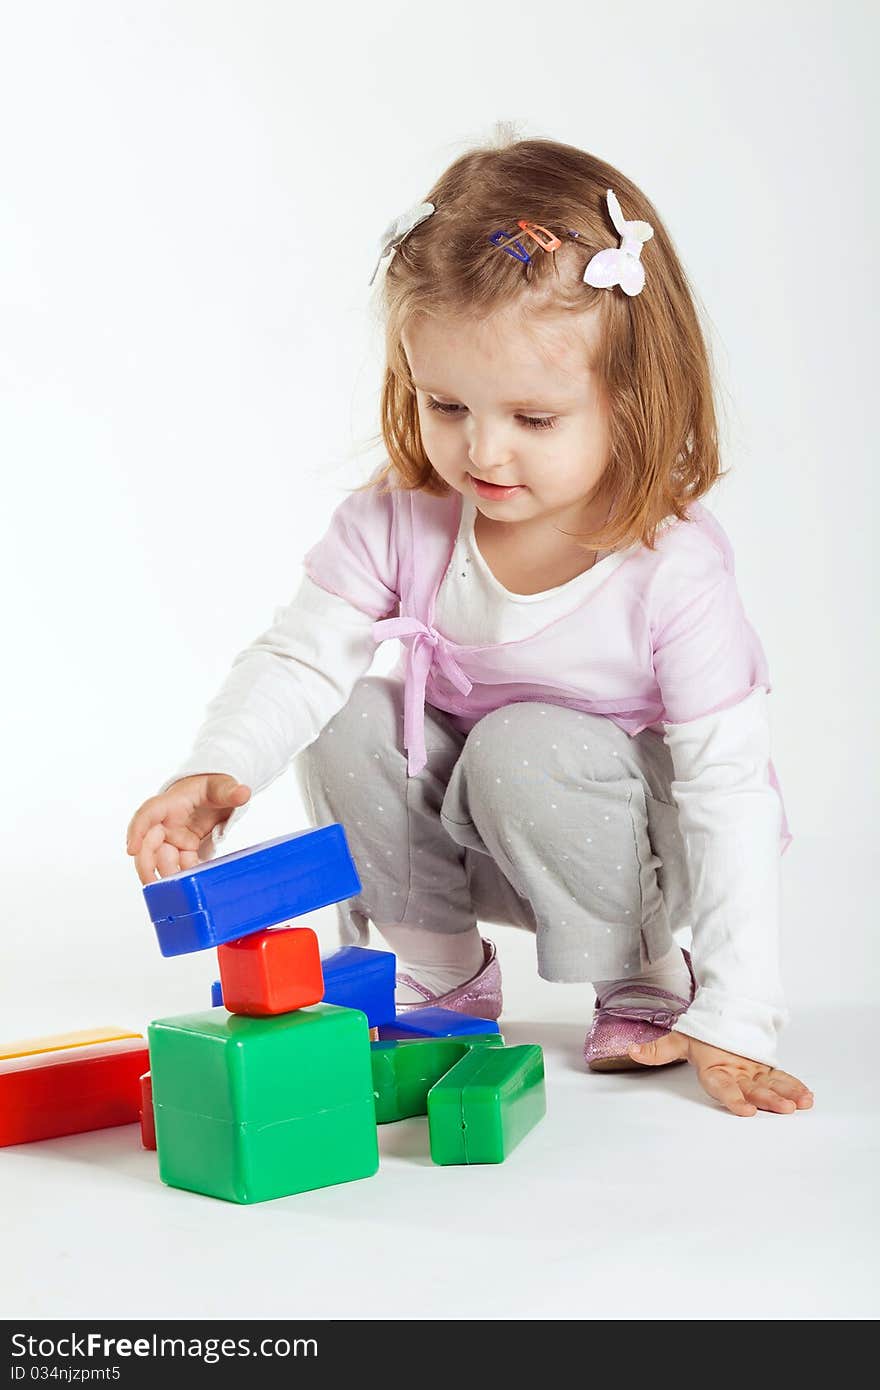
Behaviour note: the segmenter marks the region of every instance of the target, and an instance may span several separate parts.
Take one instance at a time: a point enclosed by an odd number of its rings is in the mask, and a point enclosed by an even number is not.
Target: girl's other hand
[[[737,1116],[752,1117],[759,1109],[779,1114],[787,1114],[813,1107],[813,1093],[800,1080],[781,1070],[723,1050],[673,1030],[668,1035],[648,1044],[631,1046],[628,1053],[634,1060],[646,1065],[661,1065],[684,1057],[697,1069],[699,1081],[706,1093]]]
[[[163,878],[195,866],[199,861],[199,846],[218,824],[227,820],[234,809],[245,804],[251,796],[251,790],[229,774],[196,774],[180,779],[159,795],[149,798],[133,815],[127,831],[127,853],[135,859],[135,866],[142,885],[151,884],[157,876]]]

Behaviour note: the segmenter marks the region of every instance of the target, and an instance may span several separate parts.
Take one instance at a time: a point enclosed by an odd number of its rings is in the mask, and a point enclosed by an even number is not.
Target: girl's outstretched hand
[[[127,831],[127,853],[134,858],[137,872],[142,884],[153,883],[157,873],[162,879],[199,863],[199,844],[219,823],[228,819],[232,811],[249,800],[252,791],[230,775],[214,773],[185,777],[172,784],[166,791],[147,800],[133,815]]]
[[[706,1093],[736,1115],[746,1117],[756,1114],[758,1109],[784,1114],[813,1107],[813,1094],[800,1080],[781,1070],[723,1050],[680,1033],[674,1031],[653,1042],[629,1047],[629,1056],[644,1065],[658,1065],[685,1058],[697,1069],[699,1081]]]

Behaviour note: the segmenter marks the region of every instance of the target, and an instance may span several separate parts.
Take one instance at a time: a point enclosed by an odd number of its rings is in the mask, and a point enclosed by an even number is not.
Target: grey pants
[[[358,681],[349,700],[295,762],[303,798],[315,825],[342,823],[362,884],[362,893],[337,905],[342,944],[369,944],[369,927],[404,923],[440,933],[466,932],[480,922],[519,926],[535,933],[539,975],[550,981],[581,982],[620,978],[665,955],[673,944],[672,932],[689,923],[689,893],[684,846],[670,789],[673,772],[671,755],[661,736],[647,730],[632,738],[609,719],[548,703],[516,702],[482,717],[468,734],[460,733],[448,715],[427,704],[425,712],[427,763],[418,776],[408,778],[403,744],[403,683],[394,677],[368,676]]]

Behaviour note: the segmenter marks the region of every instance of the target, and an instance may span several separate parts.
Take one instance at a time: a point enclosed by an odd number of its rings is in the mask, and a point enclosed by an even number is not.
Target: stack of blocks
[[[379,1169],[368,1017],[362,1010],[327,1002],[317,937],[310,928],[275,928],[271,925],[351,895],[361,887],[340,825],[272,840],[255,851],[230,854],[146,887],[144,892],[164,955],[217,946],[224,1007],[153,1022],[149,1029],[150,1067],[156,1143],[162,1180],[169,1184],[244,1204],[371,1176]],[[393,957],[389,1007],[393,1010]]]
[[[156,1134],[161,1176],[167,1183],[245,1203],[372,1175],[379,1165],[375,1125],[427,1114],[432,1158],[438,1164],[500,1163],[546,1112],[542,1054],[539,1046],[506,1047],[495,1022],[433,1007],[395,1015],[393,954],[348,946],[321,962],[316,938],[308,928],[276,928],[272,924],[360,892],[360,882],[340,824],[279,839],[211,861],[143,890],[164,955],[216,945],[222,978],[213,984],[210,1012],[154,1022],[149,1031]]]
[[[537,1045],[506,1047],[495,1022],[431,1007],[396,1016],[394,954],[347,946],[323,961],[312,929],[275,925],[361,892],[342,826],[334,824],[280,838],[210,861],[143,888],[163,956],[216,948],[220,967],[209,1010],[155,1021],[148,1027],[149,1054],[142,1035],[107,1028],[0,1046],[0,1147],[140,1120],[143,1146],[158,1150],[160,1176],[169,1185],[241,1203],[250,1203],[371,1176],[378,1170],[377,1124],[427,1114],[432,1158],[439,1164],[500,1163],[546,1112],[542,1051]]]

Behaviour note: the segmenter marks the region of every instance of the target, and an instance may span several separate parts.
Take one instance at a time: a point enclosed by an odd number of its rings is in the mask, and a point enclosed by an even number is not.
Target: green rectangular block
[[[427,1098],[430,1088],[474,1047],[503,1047],[503,1035],[495,1033],[465,1035],[458,1038],[393,1040],[373,1042],[371,1046],[372,1074],[377,1123],[384,1124],[427,1113]]]
[[[501,1162],[546,1113],[543,1055],[540,1045],[531,1044],[497,1049],[472,1049],[430,1089],[427,1099],[431,1156],[434,1162],[441,1165]]]
[[[148,1031],[160,1178],[170,1185],[241,1203],[257,1202],[374,1175],[379,1162],[367,1018],[361,1011],[322,1003],[287,1014],[259,1019],[234,1015],[221,1008],[154,1021]]]

